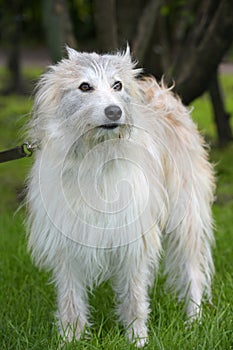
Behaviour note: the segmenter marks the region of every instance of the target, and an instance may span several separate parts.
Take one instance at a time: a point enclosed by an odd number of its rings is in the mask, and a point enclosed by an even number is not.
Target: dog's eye
[[[116,81],[113,85],[114,86],[112,86],[114,90],[119,91],[122,89],[122,83],[120,81]]]
[[[90,86],[92,85],[88,84],[90,83],[84,82],[79,86],[79,89],[83,92],[88,92],[93,91],[93,87]]]

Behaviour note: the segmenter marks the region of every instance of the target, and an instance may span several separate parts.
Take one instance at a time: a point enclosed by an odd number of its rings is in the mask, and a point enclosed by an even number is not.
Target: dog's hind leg
[[[58,309],[57,316],[59,324],[59,330],[65,342],[69,342],[75,339],[79,339],[86,326],[88,325],[87,314],[88,316],[87,297],[87,293],[85,287],[76,280],[76,276],[73,275],[70,269],[67,268],[67,266],[63,265],[59,272],[56,274],[55,279],[56,284],[58,293],[57,295],[58,303]]]
[[[167,282],[169,287],[177,292],[180,299],[185,300],[188,318],[192,321],[194,319],[201,316],[201,301],[205,292],[209,298],[211,293],[211,279],[213,271],[213,264],[211,254],[212,230],[211,219],[208,206],[198,209],[198,206],[195,206],[192,198],[188,206],[185,214],[181,221],[173,231],[167,233],[165,252],[165,273],[167,276]]]

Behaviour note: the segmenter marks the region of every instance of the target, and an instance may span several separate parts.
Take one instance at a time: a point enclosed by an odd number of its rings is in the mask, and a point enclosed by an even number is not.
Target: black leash
[[[26,157],[30,157],[38,146],[37,145],[36,143],[32,143],[26,142],[21,145],[11,149],[0,152],[0,163],[1,163],[22,158]]]

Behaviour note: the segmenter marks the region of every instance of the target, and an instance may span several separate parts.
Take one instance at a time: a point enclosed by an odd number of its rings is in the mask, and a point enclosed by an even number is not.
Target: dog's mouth
[[[120,124],[116,123],[107,123],[109,124],[104,124],[99,126],[99,128],[101,128],[109,130],[114,129],[120,126]]]

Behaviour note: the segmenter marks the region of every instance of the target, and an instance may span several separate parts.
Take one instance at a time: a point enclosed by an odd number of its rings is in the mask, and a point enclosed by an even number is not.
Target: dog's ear
[[[66,44],[66,49],[68,56],[68,58],[72,60],[73,59],[77,59],[78,55],[78,52],[75,50],[71,48],[67,45]]]
[[[131,57],[130,47],[128,43],[127,42],[127,46],[125,52],[123,54],[123,58],[125,62],[129,64],[130,68],[133,69],[134,76],[136,76],[140,74],[141,72],[142,74],[143,69],[141,68],[136,68],[138,63],[138,61],[133,59],[132,55]]]
[[[132,62],[132,60],[131,56],[129,43],[127,43],[126,49],[124,53],[124,57],[126,61],[131,62]]]

